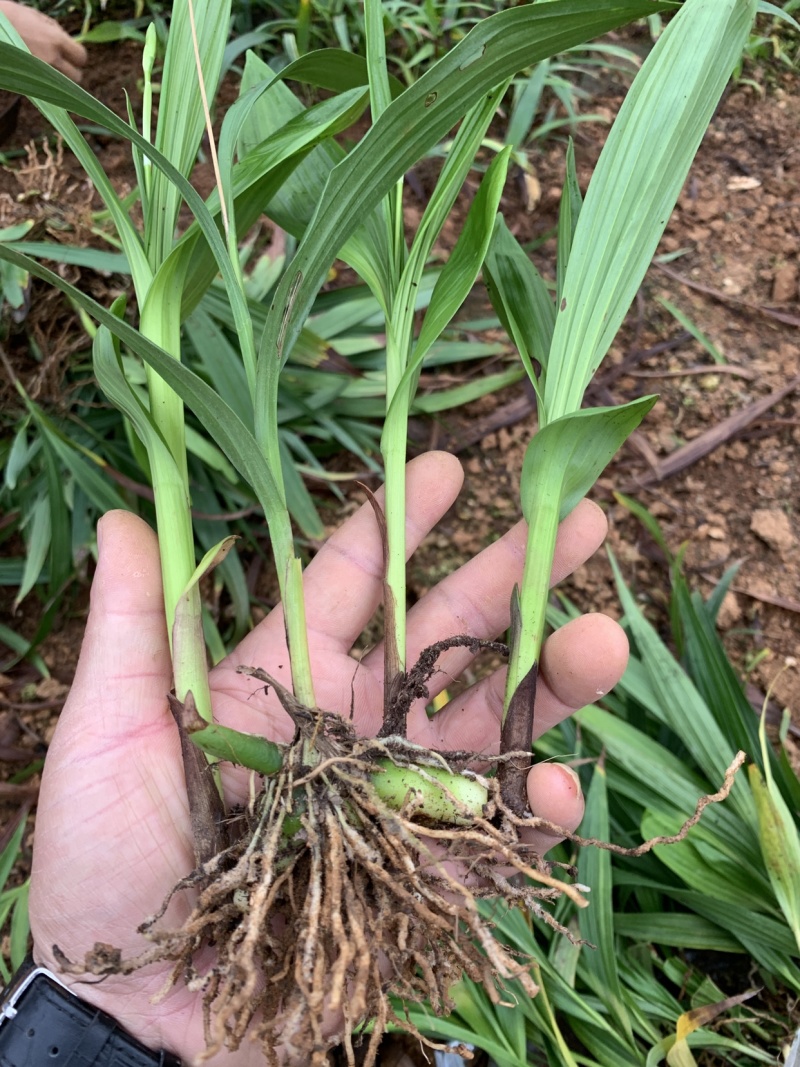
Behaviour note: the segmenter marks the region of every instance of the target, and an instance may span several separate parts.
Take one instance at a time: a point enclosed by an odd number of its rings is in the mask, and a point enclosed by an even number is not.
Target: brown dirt
[[[672,552],[687,543],[686,568],[694,583],[707,594],[732,562],[742,563],[719,620],[730,653],[760,694],[769,688],[800,729],[800,669],[796,661],[800,628],[800,488],[796,459],[800,435],[800,387],[739,428],[737,434],[667,478],[654,478],[658,465],[753,402],[783,388],[800,373],[800,309],[798,239],[800,228],[800,93],[788,74],[770,73],[768,90],[743,83],[731,89],[707,133],[659,252],[680,254],[663,270],[653,267],[589,397],[591,403],[621,402],[655,390],[662,398],[639,433],[637,444],[628,444],[598,485],[594,497],[608,510],[609,541],[629,580],[656,612],[664,608],[669,574],[662,553],[612,493],[623,489],[645,504],[658,519]],[[468,475],[463,495],[414,560],[409,577],[414,597],[504,532],[519,516],[517,485],[524,449],[535,427],[529,395],[521,385],[424,425],[421,443],[458,450]],[[86,345],[60,299],[34,287],[31,329],[48,358],[46,375],[30,358],[22,332],[6,348],[23,381],[39,374],[42,401],[57,398],[59,381],[72,352]],[[51,736],[61,693],[41,691],[35,671],[21,664],[0,680],[3,742],[38,755]],[[518,176],[509,183],[503,207],[520,240],[542,239],[555,225],[563,168],[564,145],[549,141],[530,155],[541,191],[539,203],[529,204],[531,185]],[[139,46],[124,43],[93,50],[84,85],[115,110],[124,114],[124,85],[135,95]],[[77,658],[88,599],[84,585],[69,591],[60,621],[40,650],[57,683],[69,685]],[[89,193],[68,157],[61,168],[67,179],[54,193],[57,211],[43,211],[36,234],[80,240]],[[600,554],[567,582],[565,590],[582,609],[618,613],[608,561]],[[110,138],[89,135],[107,173],[121,191],[131,187],[134,176],[124,147]],[[584,189],[605,137],[605,127],[583,123],[574,132],[581,185]],[[680,307],[727,360],[720,366],[656,300],[659,296]],[[35,630],[39,608],[31,597],[11,619],[9,590],[0,589],[0,606],[14,628],[29,637]],[[20,147],[45,131],[37,112],[24,103],[13,145]],[[622,97],[611,79],[591,105],[612,117]],[[16,175],[0,169],[0,191],[9,212],[22,188]],[[555,241],[549,236],[534,254],[544,274],[553,274]],[[69,268],[98,297],[113,290],[108,280]],[[4,822],[20,809],[21,795],[3,804]],[[0,765],[6,782],[28,758]],[[479,293],[469,313],[486,307]],[[411,193],[409,221],[419,212]]]

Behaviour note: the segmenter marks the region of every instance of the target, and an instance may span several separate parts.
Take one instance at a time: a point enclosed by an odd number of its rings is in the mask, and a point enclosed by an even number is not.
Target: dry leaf
[[[730,179],[727,184],[728,191],[745,191],[754,189],[760,187],[762,183],[761,180],[753,176],[748,176],[743,175],[737,176]]]
[[[35,694],[38,700],[56,700],[64,696],[69,691],[69,686],[58,681],[57,679],[51,677],[44,679],[37,684],[35,688]]]
[[[531,213],[536,207],[541,199],[542,192],[540,183],[536,175],[531,172],[524,172],[525,206],[526,212]]]

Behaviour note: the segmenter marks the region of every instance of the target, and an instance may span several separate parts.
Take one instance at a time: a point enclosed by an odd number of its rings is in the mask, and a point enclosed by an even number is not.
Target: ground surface
[[[795,727],[800,729],[800,667],[797,663],[800,620],[800,479],[796,463],[800,438],[800,311],[798,241],[800,234],[800,92],[795,81],[779,71],[730,89],[706,137],[659,251],[677,255],[670,263],[651,268],[634,307],[589,397],[590,404],[618,403],[654,391],[662,398],[640,431],[601,480],[594,496],[608,511],[611,544],[629,580],[657,615],[668,593],[668,570],[662,551],[612,494],[619,490],[634,496],[658,518],[672,552],[687,542],[686,568],[697,588],[708,594],[730,564],[742,564],[719,617],[728,648],[754,688],[754,700],[771,686],[777,705],[791,707]],[[516,488],[525,447],[535,428],[531,399],[521,385],[417,428],[420,444],[457,450],[468,476],[463,495],[411,566],[411,586],[415,596],[506,530],[520,515]],[[63,619],[42,650],[54,679],[39,684],[32,669],[22,665],[0,680],[0,745],[43,751],[74,669],[86,610],[86,587],[73,591]],[[67,359],[87,342],[58,299],[37,290],[28,318],[7,343],[18,375],[31,387],[36,379],[40,404],[55,400]],[[521,240],[541,239],[554,227],[563,172],[564,144],[550,139],[530,154],[540,193],[519,174],[508,185],[502,209]],[[84,86],[118,111],[124,107],[123,87],[133,88],[139,71],[136,45],[94,49]],[[86,227],[90,196],[67,158],[54,173],[54,196],[42,209],[41,228],[52,236],[57,226]],[[581,569],[566,589],[582,609],[618,613],[608,564],[602,554]],[[585,188],[607,127],[582,123],[574,132],[581,185]],[[106,171],[121,189],[134,179],[123,147],[105,138],[93,139]],[[21,186],[16,160],[9,171],[0,171],[0,226],[9,224]],[[613,116],[622,96],[611,75],[594,88],[593,110]],[[15,134],[2,148],[21,146],[44,129],[38,114],[25,104]],[[720,363],[663,307],[659,297],[678,307],[715,346]],[[412,225],[431,171],[422,164],[409,191],[408,222]],[[27,636],[34,631],[38,606],[32,596],[11,624]],[[541,270],[552,274],[556,244],[551,237],[534,254]],[[26,325],[49,358],[34,367],[26,346]],[[107,283],[84,273],[81,280],[95,295],[107,294]],[[28,795],[18,788],[7,800],[8,817]],[[35,794],[36,778],[23,788]]]

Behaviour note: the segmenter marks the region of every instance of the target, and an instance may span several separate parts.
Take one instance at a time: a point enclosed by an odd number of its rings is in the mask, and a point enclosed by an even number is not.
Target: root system
[[[419,748],[400,735],[364,741],[341,716],[302,707],[263,671],[246,669],[277,691],[295,722],[296,733],[280,772],[269,779],[240,816],[235,840],[177,884],[158,912],[139,927],[152,944],[138,958],[124,960],[106,945],[96,945],[81,967],[64,963],[72,972],[125,973],[160,961],[174,964],[162,995],[181,980],[203,995],[208,1057],[222,1049],[237,1050],[245,1039],[259,1042],[269,1065],[284,1060],[322,1066],[332,1045],[342,1044],[348,1063],[355,1064],[355,1045],[368,1044],[360,1063],[374,1065],[380,1040],[389,1024],[400,1027],[434,1047],[396,1005],[427,1002],[438,1015],[453,1010],[449,990],[464,974],[482,985],[495,1002],[500,999],[503,984],[515,978],[529,996],[537,993],[526,958],[520,958],[494,937],[491,923],[478,910],[477,899],[490,896],[521,906],[570,937],[546,905],[564,893],[583,906],[581,891],[524,843],[524,828],[550,826],[532,817],[522,818],[503,803],[497,778],[477,778],[488,790],[488,802],[479,816],[461,806],[459,825],[421,823],[419,792],[410,788],[399,811],[388,807],[378,796],[372,779],[386,761],[432,779],[430,771],[459,771],[471,754],[442,755]],[[180,929],[161,928],[171,898],[185,890],[191,892],[193,911]],[[728,794],[734,769],[719,794],[704,800],[689,823],[695,821],[704,804]]]

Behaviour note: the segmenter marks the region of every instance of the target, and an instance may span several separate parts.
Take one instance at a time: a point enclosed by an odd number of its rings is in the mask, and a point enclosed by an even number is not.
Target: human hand
[[[193,849],[177,732],[165,701],[171,678],[156,536],[142,521],[127,513],[114,511],[102,519],[98,531],[99,557],[85,639],[75,681],[47,757],[38,810],[30,909],[36,961],[57,971],[52,945],[78,961],[99,940],[112,942],[130,957],[144,948],[136,927],[159,906],[173,885],[193,867]],[[371,650],[357,666],[348,652],[381,599],[382,552],[374,514],[367,503],[331,538],[306,571],[305,593],[313,675],[319,707],[349,712],[352,687],[358,731],[376,733],[382,708],[382,648]],[[409,661],[434,640],[460,632],[491,639],[507,628],[510,593],[522,570],[526,534],[521,524],[424,596],[408,614]],[[602,615],[590,615],[566,625],[545,643],[536,707],[536,735],[612,687],[624,670],[628,648],[620,627]],[[179,985],[158,1006],[150,1003],[167,979],[169,968],[161,965],[130,975],[76,984],[78,995],[114,1016],[127,1030],[151,1047],[165,1047],[188,1061],[204,1047],[200,996]],[[276,608],[210,676],[216,718],[227,726],[285,741],[292,735],[289,720],[276,701],[235,670],[239,665],[258,666],[284,681],[289,675],[282,612]],[[408,718],[411,739],[431,747],[496,752],[499,740],[504,671],[500,671],[457,698],[429,722],[421,701]],[[434,452],[409,464],[407,536],[411,552],[455,500],[463,477],[456,459]],[[571,829],[581,820],[583,803],[574,773],[556,764],[539,764],[531,770],[527,786],[532,811],[545,819]],[[553,577],[558,581],[595,552],[606,531],[601,509],[583,502],[561,526]],[[451,649],[442,658],[441,671],[431,679],[432,695],[466,667],[471,657],[464,649]],[[232,769],[223,777],[229,803],[244,799],[245,777]],[[246,1042],[237,1054],[221,1054],[214,1062],[261,1063],[260,1053]],[[556,841],[539,832],[536,843],[542,852]]]
[[[13,0],[0,0],[0,10],[9,20],[22,38],[32,54],[77,82],[81,81],[83,68],[87,61],[86,48],[67,34],[56,20],[35,9],[26,6]]]

